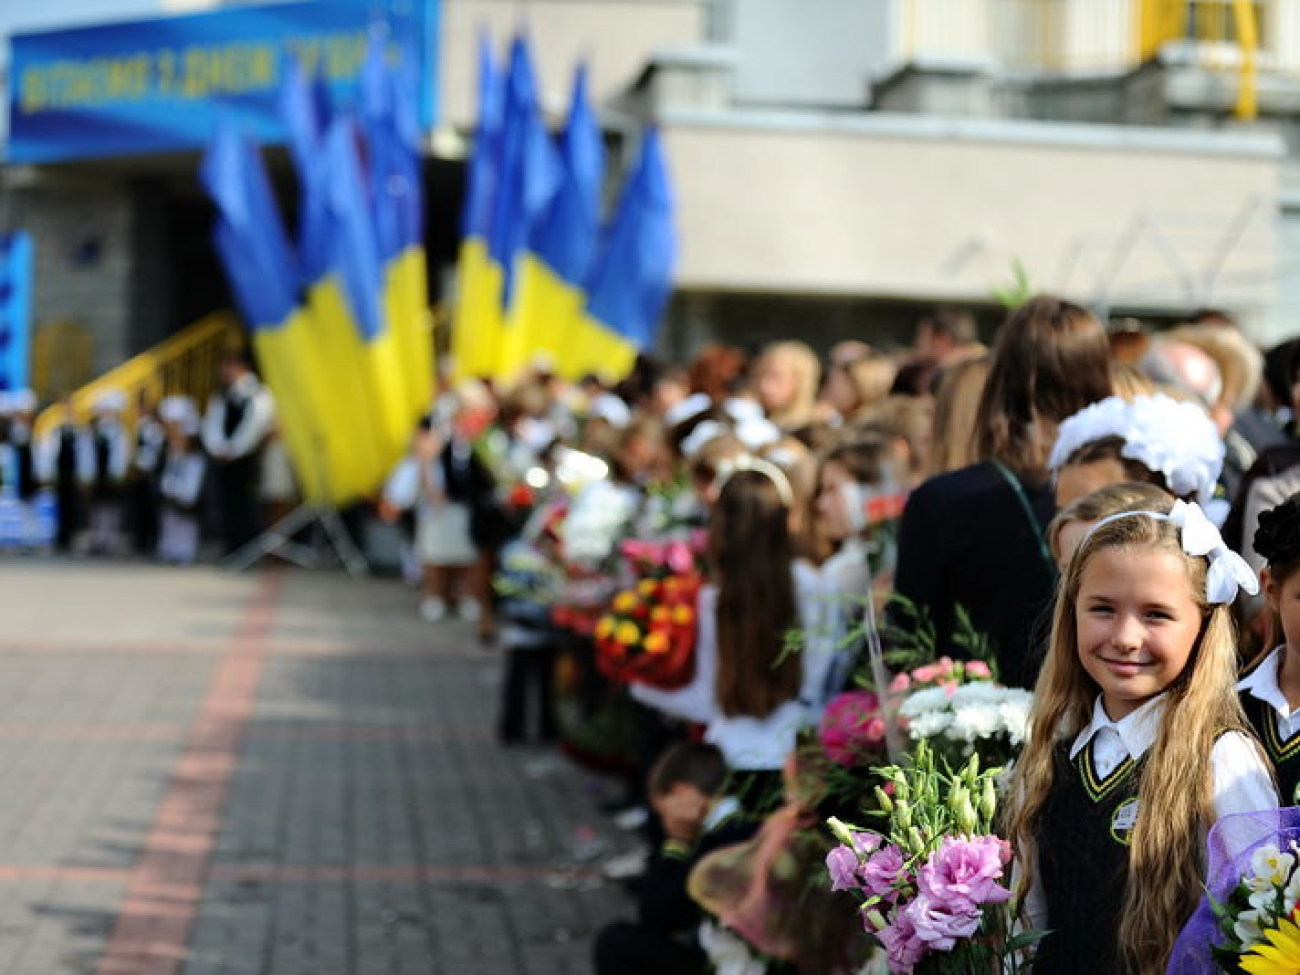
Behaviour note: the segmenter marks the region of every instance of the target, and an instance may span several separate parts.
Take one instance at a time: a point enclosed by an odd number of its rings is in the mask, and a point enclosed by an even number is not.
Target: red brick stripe
[[[242,732],[252,712],[257,689],[269,651],[269,636],[284,578],[277,572],[266,577],[244,614],[230,649],[219,662],[147,837],[139,860],[130,876],[113,934],[96,968],[96,975],[175,975],[183,959],[201,896],[229,784],[237,761]]]

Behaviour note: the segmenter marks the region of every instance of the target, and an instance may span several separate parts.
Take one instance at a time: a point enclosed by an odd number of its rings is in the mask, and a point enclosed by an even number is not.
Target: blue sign
[[[336,105],[355,104],[357,82],[371,35],[385,36],[393,55],[412,59],[420,85],[422,125],[432,127],[436,110],[436,60],[439,0],[315,0],[306,2],[237,7],[195,15],[13,36],[11,44],[8,162],[33,163],[119,155],[161,153],[199,149],[210,141],[217,112],[225,111],[262,142],[282,142],[285,137],[276,112],[281,75],[294,56],[310,74],[324,79]]]
[[[0,390],[7,391],[25,389],[29,384],[30,360],[30,343],[31,289],[33,275],[33,249],[30,235],[22,230],[8,234],[0,234]]]

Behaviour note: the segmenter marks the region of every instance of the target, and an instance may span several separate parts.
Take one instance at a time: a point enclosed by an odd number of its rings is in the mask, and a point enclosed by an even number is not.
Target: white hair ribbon
[[[1254,572],[1242,557],[1227,547],[1218,530],[1196,502],[1176,501],[1168,514],[1145,510],[1120,512],[1101,519],[1089,530],[1089,535],[1108,523],[1127,517],[1146,516],[1159,520],[1169,521],[1179,529],[1181,548],[1189,555],[1207,558],[1209,564],[1206,580],[1206,601],[1211,604],[1230,604],[1241,589],[1253,595],[1259,592],[1259,582]]]
[[[784,505],[788,508],[793,506],[794,496],[791,484],[785,472],[777,465],[765,459],[745,454],[724,461],[720,466],[719,472],[714,482],[714,487],[720,492],[733,475],[741,471],[751,471],[765,476],[773,483]]]

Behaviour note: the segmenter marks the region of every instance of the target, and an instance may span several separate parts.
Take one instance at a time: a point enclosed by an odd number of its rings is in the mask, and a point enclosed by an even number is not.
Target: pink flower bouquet
[[[1025,950],[1039,935],[1036,931],[1012,937],[1013,918],[1009,885],[1010,845],[990,832],[997,801],[994,779],[999,769],[980,770],[977,756],[955,774],[921,741],[910,766],[878,770],[893,787],[892,798],[881,789],[876,795],[880,807],[890,817],[887,832],[862,830],[833,819],[829,825],[840,842],[825,859],[833,890],[851,892],[861,900],[864,927],[883,949],[891,972],[957,975],[1017,972]]]

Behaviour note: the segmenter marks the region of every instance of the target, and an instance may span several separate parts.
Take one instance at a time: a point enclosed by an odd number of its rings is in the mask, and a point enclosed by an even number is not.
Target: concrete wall
[[[31,232],[35,247],[35,275],[33,324],[36,329],[51,323],[68,322],[88,328],[94,337],[94,374],[100,373],[124,360],[132,350],[132,291],[134,232],[131,195],[127,185],[108,180],[80,181],[47,178],[28,188],[15,188],[9,194],[9,210],[14,224]]]
[[[1023,262],[1036,288],[1058,291],[1088,302],[1135,308],[1226,304],[1256,321],[1271,307],[1278,246],[1276,225],[1280,142],[1273,138],[1013,122],[970,122],[897,116],[852,119],[747,114],[679,113],[668,118],[664,131],[677,191],[682,245],[679,287],[698,290],[845,294],[981,301],[1011,278],[1013,261]]]
[[[699,44],[707,37],[707,0],[473,0],[444,0],[439,57],[440,111],[442,121],[468,128],[476,115],[478,34],[487,29],[498,52],[503,52],[513,33],[523,27],[531,38],[545,108],[556,116],[566,111],[573,68],[583,58],[589,63],[591,91],[597,105],[616,97],[636,79],[656,50]]]

